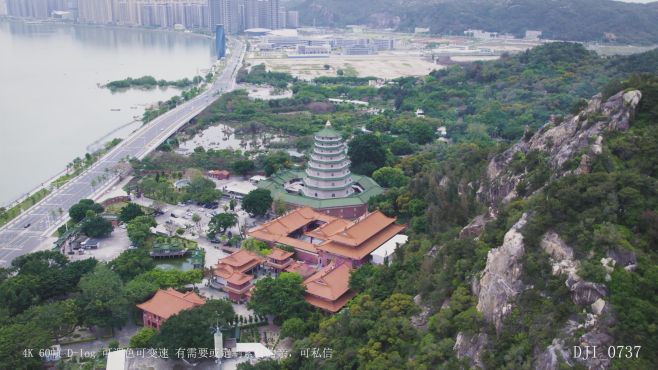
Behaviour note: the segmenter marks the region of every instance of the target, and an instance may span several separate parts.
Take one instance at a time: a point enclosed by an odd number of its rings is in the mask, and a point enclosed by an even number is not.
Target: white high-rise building
[[[0,15],[6,15],[7,13],[6,5],[6,1],[4,0],[0,0]]]
[[[241,26],[239,10],[240,0],[208,0],[208,4],[210,16],[210,28],[213,29],[217,25],[223,25],[227,34],[236,34],[241,30]]]
[[[288,11],[286,14],[286,27],[289,28],[299,28],[299,12],[297,11]]]
[[[84,23],[103,24],[115,23],[114,9],[116,5],[116,0],[80,0],[78,6],[79,13],[78,17],[80,22]]]

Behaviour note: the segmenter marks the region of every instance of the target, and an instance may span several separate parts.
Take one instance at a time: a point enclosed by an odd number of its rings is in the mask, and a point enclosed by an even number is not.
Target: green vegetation
[[[209,300],[203,305],[189,310],[185,310],[178,314],[173,316],[164,322],[156,336],[150,340],[154,344],[154,348],[166,348],[173,358],[191,358],[187,352],[189,348],[196,350],[200,348],[210,349],[214,348],[213,337],[210,331],[218,322],[223,325],[229,322],[235,315],[232,305],[228,300]],[[205,333],[208,335],[200,335],[200,333]],[[182,352],[178,351],[182,348]]]
[[[122,222],[127,223],[140,216],[144,216],[144,212],[140,206],[134,203],[129,203],[120,209],[119,218]]]
[[[297,79],[286,73],[266,71],[265,64],[261,64],[251,67],[250,71],[242,69],[238,72],[237,79],[237,83],[247,83],[259,85],[269,85],[281,89],[285,89],[289,83],[293,82]]]
[[[164,102],[158,102],[156,106],[146,109],[144,113],[141,121],[145,124],[151,121],[161,115],[181,104],[199,95],[203,90],[197,86],[191,88],[182,92],[180,96],[175,96]]]
[[[208,237],[213,240],[217,234],[221,234],[225,233],[227,229],[232,227],[236,225],[238,221],[237,215],[233,213],[219,213],[211,218],[209,225]]]
[[[267,277],[257,281],[252,296],[247,306],[257,314],[270,316],[279,324],[288,319],[293,318],[303,318],[308,315],[310,306],[304,299],[304,294],[305,288],[302,283],[303,279],[299,274],[283,272],[276,278]]]
[[[253,216],[264,216],[270,209],[272,205],[273,201],[272,197],[269,190],[263,189],[257,189],[251,191],[243,198],[242,203],[242,208],[246,211]]]
[[[329,119],[349,143],[349,152],[355,171],[371,174],[388,189],[370,201],[370,210],[378,209],[408,225],[409,243],[397,250],[390,265],[360,267],[351,275],[350,286],[357,295],[336,315],[324,315],[306,305],[301,277],[292,273],[258,280],[249,305],[259,315],[270,315],[282,328],[282,335],[294,339],[291,358],[241,368],[459,369],[471,366],[466,359],[457,359],[454,350],[457,334],[487,333],[490,339],[481,359],[488,369],[534,369],[538,357],[572,319],[580,323],[591,308],[574,304],[564,276],[553,275],[550,260],[538,243],[547,230],[554,230],[573,248],[581,276],[606,285],[612,316],[601,316],[615,342],[644,346],[639,360],[614,359],[611,368],[653,369],[656,359],[658,232],[658,76],[634,74],[657,64],[658,52],[629,57],[600,58],[577,45],[557,42],[493,62],[456,66],[419,78],[403,78],[377,90],[366,87],[363,79],[292,82],[294,97],[271,102],[249,100],[243,91],[223,95],[180,135],[190,135],[219,121],[228,122],[243,133],[282,132],[291,136],[290,145],[309,150],[310,136]],[[201,282],[203,272],[152,269],[143,251],[124,254],[107,267],[93,260],[70,262],[58,253],[41,252],[17,258],[9,271],[0,271],[0,344],[41,345],[68,329],[71,306],[46,306],[73,297],[82,322],[108,327],[120,325],[133,305],[148,298],[159,288],[181,288]],[[497,208],[497,216],[478,239],[459,239],[460,230],[477,215],[485,214],[489,207],[477,198],[491,158],[542,127],[551,115],[567,116],[582,106],[582,101],[601,90],[607,96],[624,89],[639,89],[644,94],[629,130],[622,132],[605,131],[601,154],[592,155],[589,173],[552,178],[548,157],[537,150],[513,156],[510,167],[515,174],[525,174],[525,181],[515,189],[523,196]],[[518,295],[499,332],[479,314],[473,288],[485,266],[489,251],[502,244],[504,235],[524,212],[530,216],[525,228],[521,278],[525,289]],[[232,163],[252,159],[256,170],[272,173],[293,166],[292,159],[281,152],[206,151],[199,149],[187,157],[163,151],[133,164],[143,186],[161,199],[180,200],[188,190],[173,190],[172,182],[189,169],[231,168]],[[210,347],[209,328],[217,321],[230,324],[234,319],[230,304],[219,301],[172,317],[155,337],[143,339],[142,343],[168,349]],[[369,116],[356,108],[324,105],[326,97],[344,93],[360,96],[383,110],[379,115]],[[159,241],[147,231],[153,221],[138,215],[129,224],[129,233],[147,247]],[[272,205],[270,194],[263,193],[245,199],[244,208],[254,214],[265,213]],[[634,267],[615,266],[608,274],[599,261],[613,252],[634,256]],[[33,324],[54,312],[66,312],[57,332]],[[331,358],[301,357],[303,348],[332,348]],[[247,238],[241,246],[265,255],[270,250],[267,244]],[[436,128],[446,126],[450,142],[436,141]],[[579,329],[564,345],[576,344],[586,329]],[[0,363],[13,364],[13,356],[2,349]],[[190,194],[203,194],[213,190],[200,183]],[[418,324],[420,310],[426,310],[427,323]],[[220,231],[228,223],[218,218],[214,229]],[[425,110],[427,119],[412,115],[417,108]],[[107,284],[95,296],[92,291],[102,280]],[[27,311],[35,320],[17,321]],[[20,337],[30,331],[32,340]],[[419,295],[420,307],[413,300]]]
[[[134,219],[128,223],[127,228],[128,236],[135,247],[140,247],[144,246],[151,235],[150,228],[158,225],[151,216],[139,216]]]
[[[640,5],[610,1],[588,0],[559,0],[547,2],[541,0],[507,1],[491,0],[452,0],[408,3],[390,0],[359,0],[355,1],[337,0],[303,0],[297,7],[305,24],[316,24],[320,26],[343,26],[357,24],[371,24],[376,27],[387,28],[397,28],[404,31],[413,31],[414,27],[430,27],[430,31],[435,34],[462,35],[466,29],[479,29],[502,33],[511,33],[522,37],[526,30],[542,30],[544,38],[555,40],[598,41],[604,40],[631,43],[656,44],[658,40],[658,32],[654,26],[658,19],[658,9],[652,4]],[[381,14],[374,20],[372,14]]]
[[[121,80],[112,81],[103,86],[109,89],[113,92],[120,90],[123,90],[131,88],[152,89],[156,87],[174,87],[182,89],[198,85],[205,80],[200,76],[196,76],[192,79],[185,78],[173,81],[162,80],[157,80],[151,76],[145,76],[138,78],[128,78]]]

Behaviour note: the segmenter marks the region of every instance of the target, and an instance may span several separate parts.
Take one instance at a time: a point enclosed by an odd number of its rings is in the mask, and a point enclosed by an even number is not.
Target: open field
[[[306,58],[282,58],[251,55],[246,59],[251,65],[265,64],[268,70],[272,71],[287,72],[299,78],[307,80],[322,76],[336,76],[336,70],[341,69],[347,71],[354,71],[357,75],[362,77],[371,76],[389,79],[405,76],[416,76],[425,75],[434,70],[444,68],[443,66],[435,64],[417,54],[389,53],[385,54],[356,56],[332,55],[328,57]],[[330,69],[325,69],[324,65],[329,65]]]

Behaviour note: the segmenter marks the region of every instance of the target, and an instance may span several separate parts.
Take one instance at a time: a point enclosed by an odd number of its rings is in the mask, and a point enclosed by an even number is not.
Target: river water
[[[0,21],[0,206],[9,203],[63,170],[70,161],[99,146],[98,139],[108,141],[115,137],[124,137],[138,127],[139,123],[127,124],[141,116],[146,106],[181,93],[175,89],[131,90],[113,93],[97,86],[112,80],[149,75],[162,79],[174,80],[206,73],[213,62],[212,41],[202,36],[159,31],[48,24],[28,24],[20,22]]]

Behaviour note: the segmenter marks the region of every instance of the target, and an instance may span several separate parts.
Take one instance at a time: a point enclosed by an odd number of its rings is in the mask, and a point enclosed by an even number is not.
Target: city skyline
[[[157,28],[176,28],[214,30],[215,25],[222,24],[228,34],[237,34],[251,28],[279,29],[288,27],[295,28],[299,27],[299,13],[295,11],[288,11],[281,5],[279,0],[84,0],[0,0],[0,13],[16,17],[41,19],[54,18],[76,20],[81,23],[92,24],[111,24]]]

